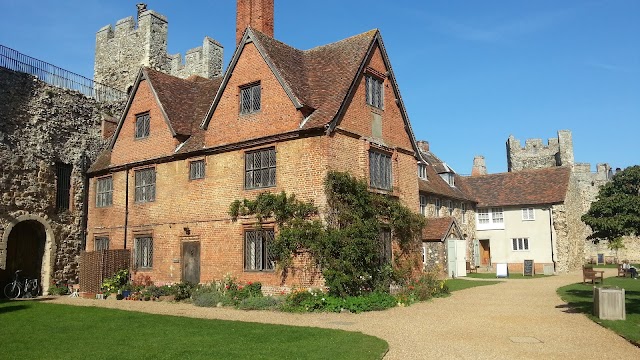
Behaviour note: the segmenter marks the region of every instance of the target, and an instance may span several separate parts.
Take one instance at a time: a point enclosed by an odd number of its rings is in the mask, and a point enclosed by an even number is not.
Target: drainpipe
[[[127,167],[126,172],[125,194],[125,209],[124,230],[124,244],[123,248],[126,249],[127,247],[128,218],[129,210],[129,170]]]
[[[549,212],[549,223],[550,235],[551,255],[553,264],[554,272],[555,274],[556,270],[556,263],[554,251],[553,238],[553,221],[552,210],[552,206],[549,206],[548,210]]]
[[[86,153],[83,153],[81,160],[81,169],[83,177],[83,205],[81,223],[81,237],[82,235],[81,244],[81,251],[86,249],[87,223],[88,225],[88,210],[89,198],[88,200],[89,192],[89,178],[87,172],[87,160]]]

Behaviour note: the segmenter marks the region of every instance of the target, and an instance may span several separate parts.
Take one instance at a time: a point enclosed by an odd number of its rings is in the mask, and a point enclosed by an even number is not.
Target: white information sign
[[[500,264],[496,264],[496,277],[499,278],[504,278],[508,277],[508,271],[507,264],[502,264],[498,263]]]

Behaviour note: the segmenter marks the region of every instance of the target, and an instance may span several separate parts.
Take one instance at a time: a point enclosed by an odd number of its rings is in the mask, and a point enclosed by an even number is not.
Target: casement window
[[[500,229],[504,229],[504,224],[503,209],[501,208],[495,207],[493,208],[484,208],[478,209],[476,213],[477,225],[477,230]]]
[[[100,236],[102,237],[96,237],[94,240],[94,250],[97,251],[108,250],[109,248],[109,238],[104,236]]]
[[[535,220],[535,213],[533,208],[522,208],[522,220],[525,221],[531,221]]]
[[[452,216],[453,214],[454,208],[453,201],[449,200],[448,200],[447,205],[449,216]]]
[[[272,271],[275,267],[275,262],[269,252],[269,245],[274,239],[274,229],[258,229],[256,230],[246,230],[244,234],[244,271]]]
[[[68,210],[70,203],[71,178],[72,170],[72,165],[68,164],[60,163],[55,163],[56,175],[56,209],[60,211],[61,210]]]
[[[149,269],[152,268],[153,262],[153,238],[150,236],[135,237],[134,260],[134,265],[136,269],[147,268]]]
[[[268,148],[245,153],[245,178],[244,185],[245,189],[250,189],[272,187],[276,185],[276,155],[275,148]]]
[[[420,214],[426,216],[427,201],[427,197],[423,195],[421,195],[419,196],[420,206]]]
[[[204,160],[197,160],[195,161],[191,161],[189,164],[189,179],[191,180],[202,179],[205,177],[205,164]]]
[[[155,201],[156,187],[156,179],[155,168],[146,168],[148,169],[135,170],[135,202],[141,203],[146,202],[150,202]]]
[[[462,222],[464,224],[468,223],[467,222],[467,213],[466,215],[467,208],[467,204],[463,202],[461,204]]]
[[[419,163],[418,164],[418,177],[425,180],[427,179],[427,168],[425,164]]]
[[[370,186],[373,188],[388,190],[392,190],[392,164],[390,155],[375,151],[370,151],[369,154],[370,180]]]
[[[379,239],[380,255],[380,260],[382,264],[387,264],[391,263],[392,259],[392,250],[391,229],[382,229],[378,235]]]
[[[384,98],[383,89],[383,80],[370,75],[366,75],[365,78],[366,92],[366,96],[367,104],[375,107],[383,110],[383,96]]]
[[[240,88],[240,114],[248,114],[258,112],[261,108],[261,88],[260,83],[255,83],[253,84],[247,85]]]
[[[113,179],[110,175],[109,177],[99,178],[96,181],[96,207],[108,207],[112,205],[113,201]]]
[[[512,241],[512,247],[513,251],[528,251],[529,249],[529,245],[528,238],[513,238]]]
[[[426,260],[427,250],[425,246],[423,246],[422,249],[422,258],[423,266],[426,266]]]
[[[441,208],[442,206],[441,199],[437,198],[435,198],[434,203],[435,209],[435,213],[436,217],[440,217],[441,215]]]
[[[135,132],[135,139],[140,139],[149,137],[150,131],[150,116],[148,112],[146,113],[136,115]]]

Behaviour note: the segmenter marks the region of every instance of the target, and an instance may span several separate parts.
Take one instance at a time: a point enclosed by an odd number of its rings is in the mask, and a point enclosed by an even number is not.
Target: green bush
[[[220,302],[224,305],[229,303],[229,301],[223,293],[217,292],[198,292],[193,295],[193,305],[201,307],[216,307]]]
[[[396,298],[386,293],[380,292],[374,292],[359,296],[348,296],[343,298],[329,294],[316,290],[310,291],[300,291],[289,294],[281,308],[283,311],[294,312],[340,312],[344,310],[355,313],[383,310],[397,306],[397,302]]]
[[[53,285],[49,287],[48,291],[49,295],[65,295],[69,294],[69,289],[67,286],[61,285],[60,286],[56,285]]]
[[[175,297],[174,299],[177,301],[183,300],[191,298],[191,295],[194,288],[194,285],[188,282],[183,282],[181,283],[175,284],[172,288],[172,292]]]
[[[439,280],[437,272],[427,272],[417,279],[411,280],[407,283],[397,295],[397,302],[408,305],[415,302],[428,300],[435,297],[441,297],[450,293],[450,292],[445,280]]]
[[[278,297],[266,296],[261,296],[257,297],[249,297],[244,299],[238,303],[237,308],[243,310],[273,310],[278,308],[283,303],[283,299]]]

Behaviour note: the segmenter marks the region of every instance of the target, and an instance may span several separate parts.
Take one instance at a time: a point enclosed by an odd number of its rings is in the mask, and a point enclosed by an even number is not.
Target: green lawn
[[[616,321],[608,320],[601,320],[593,316],[593,292],[591,284],[587,285],[580,283],[561,287],[557,291],[561,298],[574,310],[578,312],[585,313],[589,318],[605,327],[609,328],[624,337],[637,343],[640,342],[640,280],[635,280],[628,277],[624,278],[618,277],[609,277],[604,280],[605,286],[617,286],[625,289],[626,320],[620,320]]]
[[[508,275],[508,279],[530,279],[546,277],[548,276],[541,274],[536,274],[533,276],[525,276],[524,277],[522,273],[511,273]],[[466,277],[475,278],[492,279],[496,279],[496,274],[494,273],[469,273]]]
[[[469,288],[480,286],[492,285],[495,284],[500,283],[500,281],[480,281],[466,280],[462,278],[458,278],[454,279],[448,279],[446,282],[451,292],[457,291]]]
[[[158,315],[101,308],[68,306],[31,301],[0,301],[0,358],[9,359],[216,359],[381,359],[389,347],[385,340],[359,333],[336,330],[202,319]]]

